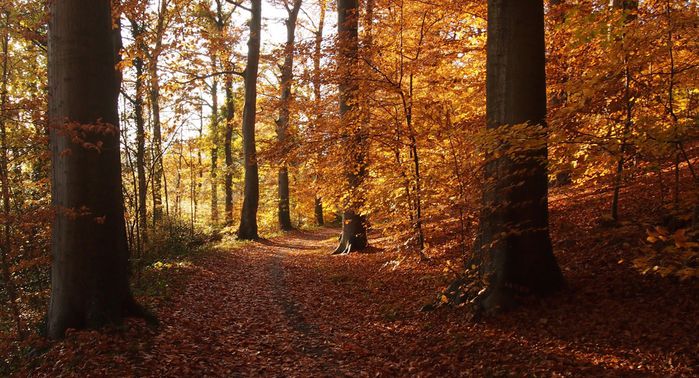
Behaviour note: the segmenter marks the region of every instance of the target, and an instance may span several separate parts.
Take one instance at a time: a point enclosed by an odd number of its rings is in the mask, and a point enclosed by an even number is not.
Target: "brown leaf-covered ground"
[[[162,324],[156,330],[132,320],[119,329],[70,333],[65,341],[50,345],[46,353],[35,353],[17,375],[50,376],[404,376],[695,376],[699,375],[699,304],[697,283],[641,275],[628,263],[637,253],[642,230],[641,221],[610,230],[599,227],[597,219],[606,197],[592,192],[574,198],[552,197],[553,244],[570,287],[559,295],[475,324],[464,309],[441,308],[427,313],[418,311],[449,281],[440,262],[420,263],[415,258],[398,259],[396,254],[375,249],[374,253],[330,256],[338,230],[324,229],[312,232],[294,232],[278,238],[205,253],[191,264],[172,267],[168,274],[179,277],[167,289],[167,299],[153,303]],[[622,210],[627,214],[644,214],[651,203],[638,199]]]

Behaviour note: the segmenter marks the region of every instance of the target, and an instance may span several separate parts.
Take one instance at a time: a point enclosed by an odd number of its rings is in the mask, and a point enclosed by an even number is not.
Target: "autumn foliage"
[[[119,125],[69,123],[61,131],[48,123],[49,4],[42,0],[0,0],[0,374],[80,374],[183,375],[373,373],[392,375],[479,375],[560,373],[698,375],[694,316],[655,329],[668,315],[652,307],[659,303],[673,316],[696,311],[699,276],[699,112],[699,4],[693,0],[549,0],[542,3],[545,17],[546,125],[526,123],[486,129],[488,5],[485,1],[362,0],[347,14],[356,24],[356,40],[338,34],[336,0],[263,0],[260,33],[255,34],[254,0],[112,0],[112,28],[119,47],[115,67],[120,74]],[[51,203],[51,132],[59,132],[99,155],[102,141],[80,139],[98,129],[119,134],[129,272],[135,298],[159,317],[162,328],[150,328],[136,320],[105,331],[70,331],[64,342],[45,341],[45,317],[51,290],[51,225],[59,212]],[[489,283],[476,250],[496,246],[500,233],[482,246],[483,216],[492,210],[484,199],[495,184],[491,163],[499,159],[515,162],[547,148],[540,166],[548,169],[549,226],[553,248],[567,287],[549,299],[524,298],[525,310],[476,323],[472,307]],[[339,228],[360,221],[368,236],[368,246],[336,244]],[[347,252],[363,248],[368,254],[328,257],[332,251]],[[246,231],[239,242],[241,214],[246,216]],[[513,172],[523,182],[533,173]],[[510,234],[527,232],[508,224]],[[252,47],[259,36],[259,53]]]

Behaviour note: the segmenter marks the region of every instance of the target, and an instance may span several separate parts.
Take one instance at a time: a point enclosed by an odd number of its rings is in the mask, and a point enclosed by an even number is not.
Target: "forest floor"
[[[332,228],[307,232],[297,231],[279,237],[203,253],[189,261],[159,266],[168,277],[178,277],[162,287],[166,294],[149,304],[156,311],[162,325],[153,329],[134,319],[118,329],[69,333],[65,341],[46,345],[45,350],[32,356],[17,375],[132,376],[532,376],[699,376],[699,286],[693,282],[640,274],[629,263],[643,234],[642,224],[633,222],[610,230],[601,227],[596,219],[606,197],[589,193],[574,200],[552,196],[552,230],[556,253],[569,285],[563,293],[505,314],[474,323],[464,308],[439,308],[432,312],[419,312],[420,307],[436,298],[436,292],[451,280],[440,263],[421,263],[416,259],[399,259],[395,253],[375,248],[372,254],[330,255],[339,231]],[[627,213],[640,214],[651,204],[637,199]]]

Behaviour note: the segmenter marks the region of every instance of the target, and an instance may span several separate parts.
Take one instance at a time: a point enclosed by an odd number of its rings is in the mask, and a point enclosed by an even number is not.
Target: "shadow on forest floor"
[[[390,238],[372,238],[377,253],[330,256],[340,230],[324,228],[311,232],[295,231],[273,239],[203,255],[188,271],[187,284],[174,287],[168,300],[154,303],[162,324],[156,333],[135,320],[119,330],[72,332],[65,341],[53,344],[48,352],[31,360],[18,375],[51,376],[55,375],[190,376],[417,376],[699,376],[699,357],[696,332],[699,327],[699,283],[639,274],[629,263],[639,254],[638,246],[644,233],[641,217],[654,218],[646,209],[654,191],[638,186],[639,192],[623,193],[622,214],[635,222],[616,229],[602,228],[597,221],[609,202],[606,194],[569,196],[551,201],[552,236],[557,258],[570,287],[553,297],[527,304],[516,310],[474,323],[466,309],[443,307],[428,313],[418,311],[451,280],[444,268],[454,256],[433,254],[431,264],[420,263],[418,256],[405,257],[396,252]]]

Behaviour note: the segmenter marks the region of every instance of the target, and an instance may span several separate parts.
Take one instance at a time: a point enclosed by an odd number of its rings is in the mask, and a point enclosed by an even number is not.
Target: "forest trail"
[[[698,370],[695,335],[697,303],[690,290],[644,277],[616,263],[617,256],[610,252],[608,260],[589,265],[590,254],[563,250],[572,243],[587,243],[585,234],[559,245],[561,264],[573,287],[563,295],[527,307],[513,313],[479,323],[472,322],[464,309],[441,309],[428,313],[418,312],[421,305],[435,298],[436,290],[449,282],[440,264],[418,264],[416,259],[395,260],[396,255],[376,249],[374,254],[329,255],[337,241],[338,229],[322,229],[311,232],[296,231],[276,238],[203,253],[191,262],[175,265],[166,274],[179,276],[180,282],[166,289],[165,299],[152,303],[162,324],[156,329],[148,328],[139,320],[131,320],[120,330],[70,332],[64,342],[55,344],[18,375],[119,376],[478,376],[526,375],[639,376],[694,375]],[[636,298],[643,291],[649,298]]]
[[[234,374],[285,375],[298,371],[331,373],[335,368],[326,362],[331,341],[322,337],[316,324],[304,316],[304,308],[314,304],[298,300],[311,298],[297,296],[307,287],[298,287],[289,282],[288,275],[300,273],[305,276],[309,272],[293,272],[293,267],[306,265],[295,263],[297,259],[327,255],[331,244],[324,239],[334,239],[337,231],[325,229],[317,233],[294,232],[277,239],[248,243],[242,247],[218,253],[204,260],[199,271],[172,305],[180,310],[163,316],[162,323],[167,325],[154,341],[154,357],[161,355],[167,356],[172,347],[171,339],[180,339],[182,344],[176,346],[176,357],[188,363],[163,364],[155,372],[150,365],[142,374],[166,375],[201,374]],[[312,282],[301,282],[311,287],[316,285]]]

